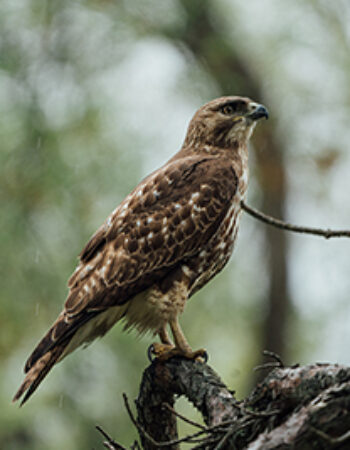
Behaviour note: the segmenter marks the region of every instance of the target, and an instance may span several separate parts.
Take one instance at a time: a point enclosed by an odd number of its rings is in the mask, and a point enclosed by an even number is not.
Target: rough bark
[[[194,362],[183,359],[174,358],[166,363],[156,361],[145,370],[141,384],[139,397],[136,402],[138,414],[138,423],[158,442],[177,440],[176,418],[172,412],[164,407],[165,402],[172,407],[175,402],[175,396],[184,395],[201,413],[206,426],[214,426],[233,418],[236,412],[234,405],[234,398],[220,379],[210,366],[198,362]],[[140,436],[143,447],[147,449],[159,448],[150,443],[141,431]],[[166,448],[177,449],[179,445],[175,444]]]
[[[237,401],[232,393],[208,365],[179,358],[174,358],[166,362],[155,361],[144,372],[139,395],[136,401],[138,415],[137,422],[143,448],[149,450],[159,448],[178,449],[181,442],[192,442],[191,448],[212,449],[247,449],[251,450],[282,449],[350,449],[350,367],[328,364],[317,364],[300,367],[278,367],[271,371],[265,379],[257,385],[250,395],[242,401]],[[176,398],[183,395],[202,413],[205,426],[197,425],[192,437],[177,438],[176,416],[171,410]],[[165,407],[165,403],[171,407]]]

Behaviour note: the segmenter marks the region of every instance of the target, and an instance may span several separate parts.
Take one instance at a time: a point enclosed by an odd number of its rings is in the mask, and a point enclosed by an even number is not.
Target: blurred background
[[[22,367],[27,356],[60,311],[67,293],[66,281],[77,263],[77,255],[92,233],[141,178],[165,162],[181,146],[189,120],[198,107],[217,96],[232,94],[246,95],[268,106],[271,119],[258,125],[250,149],[250,183],[247,203],[273,215],[301,225],[350,229],[349,193],[350,189],[350,5],[349,1],[255,0],[166,0],[121,1],[103,0],[1,0],[0,5],[0,255],[0,449],[101,449],[103,441],[93,427],[98,423],[124,445],[130,445],[136,434],[123,406],[122,391],[132,399],[136,398],[142,371],[148,365],[146,350],[152,341],[151,335],[140,339],[117,326],[104,339],[66,359],[53,370],[29,403],[20,409],[9,402],[22,379]],[[349,364],[350,320],[350,240],[296,235],[273,229],[243,213],[236,249],[230,265],[189,302],[181,323],[193,348],[206,347],[210,356],[209,363],[240,398],[248,393],[257,377],[252,368],[262,362],[262,349],[277,351],[286,363],[325,361]],[[197,415],[185,401],[179,401],[180,412],[196,419]]]

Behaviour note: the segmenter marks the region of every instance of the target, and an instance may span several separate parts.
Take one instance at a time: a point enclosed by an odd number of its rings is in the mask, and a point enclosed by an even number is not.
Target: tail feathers
[[[65,341],[54,347],[46,353],[39,359],[36,362],[30,369],[27,374],[23,382],[14,397],[12,402],[15,402],[21,398],[24,393],[26,393],[20,405],[21,406],[26,402],[35,391],[39,385],[49,372],[57,361],[64,350],[68,343],[68,340]]]
[[[58,340],[66,337],[70,328],[72,328],[71,324],[67,323],[64,319],[64,315],[62,312],[57,319],[45,335],[40,341],[37,345],[32,353],[26,361],[24,370],[26,374],[32,369],[40,359],[40,358],[46,354],[53,348],[58,344]]]
[[[91,321],[89,320],[99,313],[97,312],[85,312],[83,316],[66,317],[64,312],[62,312],[54,323],[37,345],[32,353],[26,361],[24,371],[29,374],[30,371],[43,356],[58,346],[58,349],[65,342],[64,346],[65,348],[70,338],[76,333],[77,329],[82,327],[85,323]]]

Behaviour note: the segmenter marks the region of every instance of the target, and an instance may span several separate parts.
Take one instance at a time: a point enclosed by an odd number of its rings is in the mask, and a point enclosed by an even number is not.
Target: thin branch
[[[295,225],[288,223],[265,214],[261,212],[256,209],[246,205],[244,201],[241,201],[241,205],[242,209],[255,218],[263,222],[278,228],[283,229],[294,232],[321,236],[327,239],[334,237],[346,237],[350,238],[350,230],[336,230],[307,227]]]
[[[238,401],[232,405],[237,409],[244,415],[256,417],[268,417],[276,415],[280,413],[281,411],[277,409],[268,411],[255,411],[248,409],[243,406],[243,402],[239,401]]]
[[[279,363],[275,362],[267,362],[260,365],[254,367],[253,370],[253,371],[257,371],[261,370],[270,369],[278,368],[280,367]]]
[[[232,435],[234,433],[234,429],[232,428],[230,429],[229,429],[220,441],[215,447],[214,450],[218,450],[222,449],[225,444]]]
[[[217,445],[218,440],[218,436],[213,435],[215,436],[203,439],[201,443],[192,448],[192,450],[197,450],[210,449],[212,445]]]
[[[279,367],[283,368],[285,367],[283,362],[280,356],[276,353],[268,350],[264,350],[263,353],[264,356],[268,356],[274,359],[279,363]]]
[[[98,425],[96,425],[96,429],[108,440],[104,442],[103,445],[110,450],[125,450],[127,449],[116,442],[109,436],[107,432],[106,432]]]
[[[274,352],[269,351],[264,349],[263,354],[265,356],[270,356],[270,357],[275,359],[275,361],[273,362],[267,362],[257,366],[252,370],[257,371],[270,368],[283,368],[285,367],[283,362],[280,356]]]
[[[179,413],[175,411],[175,409],[171,407],[168,403],[164,403],[163,406],[164,407],[166,408],[176,416],[185,422],[190,424],[194,426],[203,430],[206,430],[206,427],[202,425],[187,418]]]
[[[254,411],[241,407],[241,411],[247,415],[258,418],[263,418],[268,417],[275,416],[281,413],[281,411],[277,409],[269,411]]]
[[[330,436],[326,433],[312,426],[308,427],[316,434],[326,441],[333,445],[343,443],[349,440],[350,438],[350,431],[349,431],[338,437],[334,437]]]

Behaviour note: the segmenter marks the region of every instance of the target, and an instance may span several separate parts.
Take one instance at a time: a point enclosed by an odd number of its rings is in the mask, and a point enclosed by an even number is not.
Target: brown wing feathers
[[[79,265],[69,281],[70,292],[65,304],[65,309],[45,336],[40,342],[26,363],[25,369],[27,376],[13,399],[17,400],[27,391],[22,404],[27,400],[63,353],[77,329],[101,312],[112,306],[121,305],[170,271],[181,261],[196,253],[214,232],[227,209],[237,188],[236,178],[229,160],[223,161],[214,157],[201,157],[197,156],[173,162],[156,172],[139,185],[110,216],[105,223],[94,235],[81,253]]]
[[[105,236],[106,232],[104,227],[98,230],[93,236],[88,243],[84,248],[80,255],[80,260],[84,262],[85,262],[89,261],[94,254],[99,250],[103,248],[103,247],[106,242]]]

